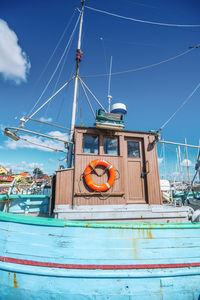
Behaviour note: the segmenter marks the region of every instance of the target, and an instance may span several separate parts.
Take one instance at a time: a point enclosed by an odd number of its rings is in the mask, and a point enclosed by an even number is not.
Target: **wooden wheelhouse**
[[[115,220],[119,219],[130,220],[136,219],[141,220],[147,219],[149,220],[162,219],[167,221],[171,218],[179,218],[185,217],[184,213],[175,213],[177,208],[162,205],[162,199],[160,189],[160,182],[155,137],[153,133],[119,130],[106,130],[94,128],[82,127],[76,127],[74,138],[74,168],[57,171],[56,176],[55,207],[54,209],[55,217],[71,219],[104,220],[104,219]],[[87,186],[84,180],[84,170],[90,162],[98,159],[108,161],[116,169],[116,178],[112,187],[105,192],[100,192],[92,190]],[[93,181],[100,185],[108,181],[108,172],[105,172],[105,168],[97,167],[94,172],[91,172]]]
[[[161,204],[160,186],[156,146],[154,142],[155,137],[151,133],[128,131],[111,131],[93,128],[77,127],[75,130],[74,166],[74,168],[58,171],[56,177],[56,205],[69,205],[73,206],[82,205],[106,205],[129,204]],[[106,192],[100,192],[92,190],[85,184],[83,175],[86,167],[90,162],[97,159],[105,160],[112,164],[116,171],[116,177],[114,185]],[[107,171],[103,176],[104,168],[97,168],[97,174],[92,174],[92,178],[97,184],[101,184],[107,181],[108,177]]]

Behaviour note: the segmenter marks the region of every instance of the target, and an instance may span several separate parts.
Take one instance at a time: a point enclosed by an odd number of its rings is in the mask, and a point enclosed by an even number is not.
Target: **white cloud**
[[[23,140],[16,141],[8,139],[5,143],[6,147],[10,149],[15,150],[19,148],[24,148],[35,149],[45,151],[54,151],[50,149],[47,148],[49,147],[54,149],[58,149],[63,151],[67,151],[66,150],[64,147],[64,143],[62,142],[42,138],[42,137],[26,135],[20,136],[24,138],[22,139],[26,139],[32,143],[27,142]],[[68,140],[68,134],[63,133],[59,131],[52,131],[47,133],[47,135],[49,135],[53,137],[57,137],[62,139],[64,140]],[[37,145],[34,144],[39,144]]]
[[[13,173],[17,173],[24,172],[26,171],[31,173],[35,168],[40,168],[44,173],[44,165],[45,164],[36,162],[32,162],[20,161],[22,162],[14,163],[4,162],[0,162],[0,166],[1,165],[6,168],[11,168]]]
[[[48,159],[48,160],[51,164],[55,164],[55,166],[58,162],[58,161],[51,158]]]
[[[30,63],[27,58],[25,53],[21,48],[18,43],[18,38],[14,31],[9,28],[7,23],[4,20],[0,19],[0,73],[2,74],[5,79],[9,79],[13,80],[18,84],[22,81],[26,81],[26,76],[28,72],[30,69]]]
[[[41,117],[39,120],[43,122],[52,122],[53,119],[50,117],[49,118]]]
[[[193,164],[192,163],[190,160],[185,159],[181,162],[181,166],[188,167],[186,166],[192,167],[195,165]]]
[[[69,134],[58,131],[50,131],[52,132],[48,132],[48,136],[49,135],[53,137],[59,138],[67,141],[69,140]]]

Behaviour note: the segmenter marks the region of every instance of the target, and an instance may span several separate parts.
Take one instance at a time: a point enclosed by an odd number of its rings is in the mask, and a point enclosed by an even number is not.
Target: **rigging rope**
[[[65,52],[65,57],[64,57],[62,65],[60,71],[58,75],[58,77],[53,90],[52,94],[54,94],[58,85],[58,83],[59,81],[64,68],[68,54],[72,43],[72,39],[71,38],[70,44],[66,53]],[[50,101],[46,107],[46,110],[44,114],[44,118],[46,117],[49,109],[50,103]],[[69,77],[72,77],[72,73],[71,76]],[[42,127],[41,125],[40,130]]]
[[[198,45],[177,55],[161,61],[156,63],[145,66],[140,67],[123,71],[117,72],[115,72],[111,73],[111,76],[115,75],[119,75],[127,73],[139,71],[151,68],[165,63],[176,59],[192,51],[198,47],[199,45],[198,43]],[[101,74],[80,76],[80,78],[91,78],[98,77],[109,76],[110,74],[108,73],[106,74]]]
[[[96,117],[96,116],[91,104],[91,102],[90,102],[85,89],[81,80],[80,81],[80,77],[79,80],[81,84],[82,90],[83,88],[84,93],[89,105],[91,110],[94,117],[95,119]]]
[[[105,112],[106,110],[103,106],[91,91],[88,87],[83,81],[80,77],[78,77],[80,81],[81,83],[82,81],[82,83],[91,95],[94,99]]]
[[[197,86],[194,89],[189,95],[178,108],[170,117],[157,131],[158,132],[160,132],[174,117],[183,107],[190,99],[193,95],[199,88],[200,86],[200,81]]]
[[[26,142],[37,146],[51,150],[55,152],[56,152],[59,151],[57,152],[68,153],[60,149],[50,147],[50,146],[45,145],[36,143],[25,138],[20,137],[20,140],[22,140]]]
[[[67,94],[69,90],[67,89],[65,90],[64,91],[64,95],[62,95],[62,98],[59,106],[57,111],[57,115],[55,119],[55,121],[58,121],[60,117],[61,112],[63,111],[63,107],[65,99],[66,99],[68,94]],[[70,79],[71,78],[74,72],[75,68],[75,63],[74,61],[70,75]]]
[[[49,65],[53,57],[61,42],[64,36],[70,25],[75,14],[76,10],[75,9],[70,19],[63,32],[59,40],[58,41],[58,42],[52,53],[45,66],[43,70],[38,78],[36,83],[35,85],[39,82],[45,72]]]
[[[73,77],[67,82],[54,94],[43,104],[30,116],[29,117],[26,121],[26,122],[28,121],[38,112],[48,103],[66,86],[75,78]]]
[[[47,89],[53,78],[59,67],[64,56],[65,55],[68,48],[70,44],[72,39],[73,39],[74,34],[78,25],[80,17],[80,13],[79,15],[74,28],[68,42],[60,59],[52,75],[47,84],[42,93],[31,110],[28,115],[32,112],[39,102]]]
[[[62,34],[57,43],[57,44],[49,58],[46,64],[41,72],[38,77],[33,86],[31,90],[32,90],[31,94],[34,91],[35,87],[36,87],[43,76],[49,65],[53,57],[61,42],[64,36],[70,25],[71,24],[76,11],[76,8],[73,13],[64,30]],[[32,112],[34,108],[32,108],[29,112],[28,114],[30,114]],[[24,109],[22,109],[23,112],[25,109],[25,105],[24,104]],[[16,115],[16,119],[20,116],[18,115],[17,117]],[[21,113],[20,114],[21,116]]]
[[[151,21],[139,19],[128,17],[127,17],[120,15],[112,13],[98,9],[97,9],[87,6],[84,7],[94,11],[102,13],[116,17],[123,19],[124,19],[136,22],[149,24],[154,25],[164,26],[171,27],[188,27],[192,28],[196,27],[200,27],[200,25],[198,24],[191,24],[187,25],[183,24],[176,24],[164,23]]]

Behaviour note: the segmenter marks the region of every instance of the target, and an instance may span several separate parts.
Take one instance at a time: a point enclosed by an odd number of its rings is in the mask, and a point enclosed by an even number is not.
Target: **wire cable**
[[[49,65],[53,57],[61,42],[62,41],[65,34],[70,25],[75,14],[76,10],[75,9],[70,19],[63,32],[59,40],[58,41],[58,42],[52,53],[47,62],[43,70],[38,78],[36,83],[35,86],[37,83],[42,77]]]
[[[199,89],[200,85],[200,81],[197,86],[194,89],[189,95],[178,108],[170,117],[158,130],[157,132],[161,131],[175,116],[183,107],[191,98],[195,92]]]
[[[192,27],[192,28],[196,27],[200,27],[200,25],[198,24],[191,24],[187,25],[183,24],[176,24],[164,23],[151,21],[139,19],[128,17],[127,17],[120,15],[116,14],[101,10],[97,9],[88,6],[84,6],[87,8],[94,11],[102,13],[116,17],[123,19],[125,19],[131,21],[142,23],[154,25],[164,26],[171,27]]]
[[[181,53],[177,55],[161,61],[156,63],[140,67],[123,71],[117,72],[115,72],[111,73],[111,76],[115,75],[119,75],[123,74],[128,73],[149,69],[151,68],[174,60],[189,53],[198,47],[200,45],[198,45],[194,47]],[[108,72],[107,74],[85,75],[79,77],[82,78],[86,78],[101,77],[108,76],[110,75]]]
[[[22,140],[26,142],[34,145],[40,147],[48,149],[54,151],[55,152],[59,151],[57,152],[68,153],[60,149],[49,147],[51,146],[48,146],[41,144],[36,143],[29,140],[25,138],[20,137],[20,140]]]
[[[60,80],[61,75],[63,71],[69,52],[72,42],[73,39],[71,39],[69,46],[66,53],[65,52],[65,57],[64,57],[62,65],[60,69],[60,71],[58,75],[58,77],[55,84],[52,94],[54,94],[57,88],[58,84],[58,83]],[[50,105],[50,101],[46,107],[46,110],[44,114],[44,118],[48,116],[47,115]],[[42,125],[41,128],[42,130]],[[72,78],[72,75],[71,76]]]
[[[76,29],[79,22],[80,17],[80,13],[79,16],[77,20],[74,28],[71,35],[69,40],[60,59],[54,71],[44,89],[42,93],[31,110],[28,115],[32,114],[31,113],[37,105],[41,99],[47,89],[53,78],[60,65],[62,60],[65,55],[66,52],[73,37]]]
[[[30,116],[26,120],[25,122],[29,121],[34,115],[38,112],[48,103],[66,86],[75,78],[73,77],[67,82],[54,94],[43,104]]]
[[[85,87],[94,99],[105,112],[106,110],[103,106],[91,91],[83,81],[79,76],[79,78],[80,80]]]
[[[50,63],[51,62],[54,55],[60,44],[63,39],[63,38],[69,27],[72,22],[73,19],[76,11],[78,10],[76,8],[73,13],[64,30],[58,41],[56,46],[52,52],[46,64],[43,69],[40,73],[36,81],[35,81],[31,90],[33,91],[29,93],[32,93],[36,87],[46,71]],[[30,114],[33,110],[34,108],[31,109],[28,114]],[[24,111],[25,109],[25,105],[24,103],[24,108],[21,110]],[[18,119],[19,115],[14,118]],[[21,116],[21,113],[20,114]]]
[[[57,111],[57,115],[55,119],[55,121],[58,121],[60,117],[60,115],[63,110],[63,106],[68,94],[69,90],[70,89],[66,89],[65,91],[64,89],[64,95],[62,95],[62,99]],[[71,78],[74,72],[75,68],[75,63],[74,61],[70,75],[70,79]]]
[[[81,80],[79,78],[79,80],[81,84],[82,90],[83,88],[84,93],[89,105],[91,110],[94,117],[95,119],[96,117],[96,116],[91,104],[88,97],[85,89]]]

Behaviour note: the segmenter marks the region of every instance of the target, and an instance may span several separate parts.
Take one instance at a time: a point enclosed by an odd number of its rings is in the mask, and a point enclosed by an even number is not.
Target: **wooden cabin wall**
[[[149,168],[147,175],[147,185],[148,203],[151,204],[162,204],[161,190],[160,187],[160,179],[158,162],[157,153],[157,149],[156,144],[153,144],[153,150],[152,147],[152,143],[154,140],[154,136],[149,135],[145,135],[144,139],[145,143],[145,150],[146,160],[149,164],[150,165],[146,167]]]
[[[97,128],[76,128],[75,133],[75,148],[74,169],[69,169],[56,172],[56,205],[104,205],[137,204],[161,204],[160,182],[158,165],[156,144],[153,143],[155,137],[150,134],[138,132],[122,131],[114,132],[96,129]],[[112,188],[106,192],[102,193],[92,192],[86,185],[84,181],[83,174],[86,167],[89,163],[96,159],[101,160],[105,160],[112,164],[116,171],[116,179]],[[83,135],[85,134],[99,136],[99,154],[89,153],[83,153]],[[103,147],[103,136],[110,137],[118,137],[119,145],[119,155],[108,154],[104,154]],[[131,140],[140,142],[141,159],[128,158],[127,151],[127,141],[133,141]],[[106,182],[108,178],[107,174],[102,175],[104,176],[95,177],[95,182],[98,184],[102,184]],[[96,170],[99,175],[104,171],[98,168]],[[146,171],[146,174],[142,180],[141,173]]]
[[[146,133],[130,132],[127,131],[109,132],[103,130],[99,130],[95,128],[76,128],[75,135],[75,149],[74,182],[74,194],[73,205],[101,205],[126,204],[130,203],[135,204],[161,204],[160,183],[158,167],[156,144],[152,145],[154,138],[152,135]],[[84,181],[83,174],[86,167],[89,163],[96,159],[105,160],[112,164],[117,171],[117,178],[112,188],[101,195],[91,191],[86,185]],[[144,198],[138,194],[138,198],[130,199],[130,185],[136,189],[139,189],[140,181],[140,173],[138,178],[134,177],[135,172],[130,172],[127,166],[127,156],[126,139],[135,139],[142,142],[141,145],[143,153],[144,167],[146,167],[147,174],[144,179],[144,190],[140,193],[144,193]],[[99,134],[99,154],[89,153],[83,153],[83,134],[95,135]],[[103,152],[103,136],[113,135],[119,139],[119,155],[105,154]],[[107,182],[107,175],[105,174],[101,177],[95,177],[95,183],[100,184]],[[132,186],[131,183],[133,179]]]
[[[64,170],[58,171],[56,173],[56,199],[55,204],[58,205],[71,205],[73,197],[72,198],[73,189],[73,185],[74,169],[68,169]]]

